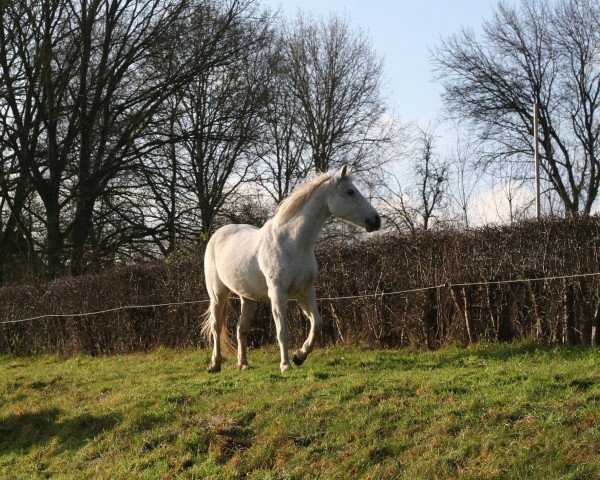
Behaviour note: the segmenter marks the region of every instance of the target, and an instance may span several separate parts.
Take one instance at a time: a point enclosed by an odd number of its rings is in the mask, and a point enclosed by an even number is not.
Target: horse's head
[[[367,232],[377,231],[381,226],[381,220],[379,215],[373,206],[366,200],[353,183],[351,177],[347,172],[347,166],[343,166],[333,177],[334,185],[332,190],[328,197],[327,204],[332,215],[360,227],[365,228]]]

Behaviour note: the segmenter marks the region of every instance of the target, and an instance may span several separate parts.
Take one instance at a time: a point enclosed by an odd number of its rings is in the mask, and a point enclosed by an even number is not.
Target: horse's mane
[[[274,218],[279,224],[283,224],[295,215],[299,211],[301,207],[305,205],[317,188],[334,176],[335,172],[327,172],[319,174],[311,179],[303,182],[297,185],[289,196],[282,201],[278,208]]]

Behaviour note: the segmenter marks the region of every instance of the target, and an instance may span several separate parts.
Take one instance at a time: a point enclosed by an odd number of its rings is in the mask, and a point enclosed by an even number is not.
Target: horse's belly
[[[256,300],[264,300],[268,298],[266,280],[258,264],[255,245],[257,241],[255,237],[258,231],[255,227],[238,225],[225,228],[216,251],[216,267],[219,278],[232,292],[240,296]]]
[[[233,271],[229,270],[225,272],[219,272],[219,275],[224,284],[234,293],[242,297],[257,300],[268,300],[268,290],[266,280],[260,271],[252,268],[245,268],[240,264],[240,271]]]

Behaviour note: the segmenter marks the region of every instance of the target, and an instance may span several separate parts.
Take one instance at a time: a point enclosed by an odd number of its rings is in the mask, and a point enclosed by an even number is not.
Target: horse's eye
[[[353,189],[348,189],[347,192],[348,195],[354,195],[354,193],[355,193]]]

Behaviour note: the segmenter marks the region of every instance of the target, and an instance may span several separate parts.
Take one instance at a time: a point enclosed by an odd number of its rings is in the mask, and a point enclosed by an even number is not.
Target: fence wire
[[[512,279],[457,283],[446,283],[430,286],[421,287],[389,292],[377,292],[364,294],[332,297],[323,297],[317,298],[317,301],[327,301],[346,300],[410,294],[422,291],[433,290],[445,288],[509,284],[561,280],[600,276],[600,272],[593,273],[573,274],[565,275],[518,279]],[[31,317],[12,320],[7,320],[0,322],[0,325],[21,323],[26,322],[54,318],[88,317],[117,311],[150,308],[154,308],[209,303],[210,299],[204,299],[200,300],[188,301],[141,305],[125,305],[97,311],[79,313],[53,314],[47,314]],[[231,299],[239,300],[238,296]]]

